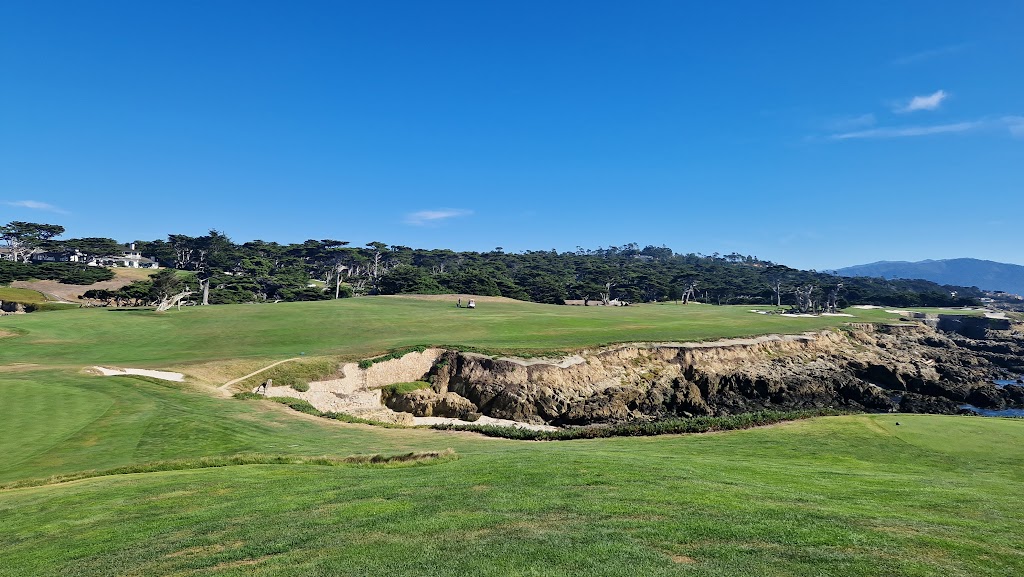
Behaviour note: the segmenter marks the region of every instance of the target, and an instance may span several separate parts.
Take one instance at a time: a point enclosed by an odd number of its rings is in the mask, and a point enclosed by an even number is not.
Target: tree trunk
[[[156,309],[156,312],[163,312],[170,309],[172,306],[177,306],[180,311],[180,301],[193,293],[189,290],[187,290],[172,296],[166,297],[159,303]]]
[[[204,280],[200,280],[200,284],[202,291],[202,298],[201,305],[206,307],[209,303],[209,299],[210,277]]]

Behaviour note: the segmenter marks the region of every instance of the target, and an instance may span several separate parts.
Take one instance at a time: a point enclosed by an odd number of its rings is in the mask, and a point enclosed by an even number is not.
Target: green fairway
[[[778,333],[793,333],[835,326],[851,321],[874,321],[897,318],[881,310],[849,310],[855,317],[794,318],[750,313],[752,307],[695,305],[647,305],[627,307],[569,307],[513,301],[481,302],[476,310],[457,309],[451,300],[392,297],[374,297],[331,301],[187,308],[166,313],[102,308],[52,312],[7,319],[0,327],[21,332],[23,336],[5,341],[0,350],[0,365],[44,358],[49,365],[76,366],[131,363],[144,367],[238,358],[287,358],[301,354],[338,354],[361,359],[397,347],[416,345],[453,345],[512,352],[537,352],[572,349],[627,341],[688,341]]]
[[[996,419],[908,416],[834,417],[755,430],[699,436],[613,439],[564,443],[520,443],[425,431],[397,431],[300,420],[280,412],[268,414],[240,402],[216,413],[219,430],[202,430],[193,438],[220,436],[205,447],[166,442],[175,431],[149,427],[119,449],[137,458],[233,448],[268,448],[303,453],[455,445],[462,456],[458,461],[401,469],[258,465],[105,477],[52,486],[7,491],[1,494],[0,575],[216,574],[575,575],[985,575],[1017,575],[1024,567],[1017,545],[1023,537],[1017,495],[1024,487],[1019,468],[1024,455],[1024,430],[1018,422]],[[85,431],[115,433],[108,420]],[[188,429],[185,418],[172,425],[179,437]],[[213,416],[199,409],[189,424]],[[54,455],[43,453],[36,462],[56,462]]]
[[[894,320],[883,311],[849,311],[859,317],[791,318],[749,313],[750,308],[668,305],[609,308],[559,307],[512,302],[483,302],[475,312],[456,309],[445,301],[391,298],[329,302],[192,308],[166,314],[83,309],[2,318],[0,348],[0,483],[171,460],[255,453],[301,456],[403,453],[455,449],[458,458],[410,466],[240,465],[107,476],[0,492],[0,575],[530,575],[999,576],[1024,574],[1024,524],[1018,496],[1024,489],[1024,421],[968,417],[872,415],[821,418],[729,433],[553,442],[519,442],[465,433],[356,425],[301,415],[275,402],[225,399],[203,386],[129,377],[98,377],[79,372],[85,365],[182,366],[205,361],[329,354],[360,358],[399,346],[436,343],[504,350],[564,349],[633,340],[687,340],[818,329],[854,320]]]

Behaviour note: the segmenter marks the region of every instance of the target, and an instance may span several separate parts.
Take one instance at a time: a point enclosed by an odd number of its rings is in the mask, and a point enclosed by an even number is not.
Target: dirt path
[[[254,376],[279,365],[288,362],[301,360],[300,356],[295,358],[291,358],[278,361],[244,376],[232,380],[225,383],[218,388],[225,389],[232,385]]]

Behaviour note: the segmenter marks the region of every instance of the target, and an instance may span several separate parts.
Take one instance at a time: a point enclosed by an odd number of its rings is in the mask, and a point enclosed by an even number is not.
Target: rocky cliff
[[[389,407],[421,414],[461,417],[477,414],[538,424],[579,425],[653,419],[670,416],[725,415],[761,409],[789,409],[831,407],[873,411],[956,413],[964,403],[988,409],[1024,406],[1024,386],[999,386],[992,383],[995,378],[1015,378],[1024,373],[1024,334],[1012,331],[988,331],[979,340],[915,323],[883,326],[851,325],[842,330],[700,343],[638,343],[587,351],[558,361],[499,358],[454,351],[443,352],[426,377],[433,386],[408,398],[398,395],[384,399]]]

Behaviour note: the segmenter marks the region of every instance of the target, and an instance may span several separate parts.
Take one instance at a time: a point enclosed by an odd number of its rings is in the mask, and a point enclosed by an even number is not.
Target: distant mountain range
[[[837,269],[836,273],[843,276],[894,278],[906,279],[923,279],[946,285],[975,286],[984,290],[999,290],[1011,293],[1024,294],[1024,266],[970,258],[941,260],[926,260],[917,262],[883,261]]]

